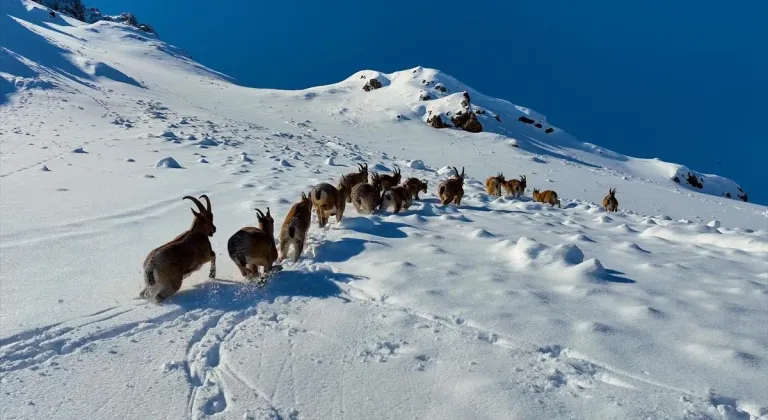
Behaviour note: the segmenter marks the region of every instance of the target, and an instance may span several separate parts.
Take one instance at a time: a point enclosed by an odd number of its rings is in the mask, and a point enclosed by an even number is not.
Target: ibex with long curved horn
[[[401,179],[402,179],[400,170],[397,166],[393,171],[393,175],[387,175],[387,174],[379,176],[381,184],[383,190],[394,187],[400,184]]]
[[[453,167],[455,175],[451,178],[442,182],[438,187],[438,195],[441,200],[441,205],[446,205],[452,202],[458,207],[464,194],[463,185],[465,177],[464,168],[463,166],[461,173],[454,167]]]
[[[514,179],[509,180],[504,183],[503,186],[507,194],[516,197],[521,197],[524,193],[527,186],[527,181],[525,175],[521,175],[520,180]]]
[[[359,171],[346,174],[339,180],[339,184],[345,183],[349,187],[350,191],[356,185],[362,183],[366,183],[368,180],[368,167],[367,163],[363,164],[358,164]],[[351,194],[348,194],[346,198],[346,202],[351,202]]]
[[[229,256],[235,263],[244,277],[260,276],[259,267],[263,267],[263,274],[265,278],[273,269],[273,265],[278,257],[274,236],[274,220],[271,216],[269,206],[266,214],[256,207],[258,227],[244,227],[229,238],[227,246]]]
[[[292,206],[285,218],[279,236],[280,241],[279,260],[281,261],[286,258],[292,244],[294,250],[294,262],[298,261],[304,247],[307,232],[310,226],[311,218],[312,203],[309,197],[302,191],[300,201]]]
[[[496,176],[488,177],[485,182],[485,186],[487,194],[494,196],[501,196],[502,186],[505,182],[505,179],[503,173],[499,172]]]
[[[207,208],[196,198],[184,195],[183,199],[189,199],[197,206],[198,211],[192,210],[194,217],[192,226],[186,231],[167,243],[153,250],[148,254],[143,263],[145,287],[139,295],[143,298],[153,298],[158,304],[175,293],[180,289],[183,279],[199,269],[204,264],[210,262],[209,278],[214,278],[216,274],[216,256],[212,249],[209,238],[216,232],[209,198],[205,195],[199,196],[206,201]]]
[[[609,189],[608,195],[605,196],[602,203],[606,211],[611,212],[616,212],[618,208],[618,202],[615,196],[616,189]]]

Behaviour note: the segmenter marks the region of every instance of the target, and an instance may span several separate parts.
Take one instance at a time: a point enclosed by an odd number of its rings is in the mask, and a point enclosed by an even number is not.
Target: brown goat
[[[485,186],[487,194],[494,196],[501,196],[501,186],[505,183],[505,179],[503,173],[499,172],[496,176],[488,177],[485,182]]]
[[[280,262],[286,258],[289,251],[290,246],[293,245],[294,253],[294,262],[298,261],[304,246],[306,237],[306,233],[310,227],[312,203],[308,196],[302,192],[300,201],[292,206],[285,218],[279,235],[280,247],[278,261]]]
[[[379,210],[385,210],[394,204],[394,213],[399,213],[402,208],[407,210],[412,204],[412,197],[406,186],[401,185],[400,185],[386,189],[383,193],[380,201]]]
[[[199,211],[192,210],[194,217],[192,226],[186,231],[167,243],[153,250],[148,254],[143,263],[145,288],[139,293],[141,298],[153,298],[158,304],[175,293],[180,289],[183,279],[199,269],[204,264],[210,262],[209,278],[214,278],[216,274],[216,256],[212,249],[209,237],[213,236],[216,230],[213,220],[210,201],[207,195],[200,195],[207,202],[207,209],[196,198],[184,195],[183,199],[188,199],[194,202]]]
[[[399,185],[401,180],[401,174],[400,169],[396,167],[393,171],[393,175],[380,175],[380,180],[382,189],[386,190],[387,189]]]
[[[337,223],[342,220],[346,205],[349,200],[351,186],[349,186],[350,180],[346,175],[342,175],[338,187],[332,185],[327,183],[320,183],[313,188],[310,193],[310,198],[314,208],[318,217],[318,224],[321,228],[327,225],[330,216],[335,216]]]
[[[511,179],[507,181],[503,184],[506,194],[515,197],[521,197],[524,193],[527,186],[527,181],[525,176],[521,175],[519,180],[515,179]]]
[[[260,276],[259,267],[264,267],[262,278],[267,276],[273,269],[273,265],[278,256],[274,235],[274,220],[271,216],[269,206],[265,215],[260,209],[256,208],[258,227],[244,227],[229,238],[227,246],[229,256],[235,263],[244,277]]]
[[[464,193],[463,186],[465,175],[463,166],[461,173],[454,166],[455,175],[451,178],[443,181],[438,187],[438,195],[441,200],[441,205],[446,205],[452,202],[456,205],[459,206]]]
[[[618,202],[615,196],[616,189],[609,189],[608,195],[604,197],[602,204],[606,211],[611,212],[616,212],[618,208]]]
[[[346,177],[346,182],[350,189],[356,185],[362,183],[366,183],[368,180],[368,167],[367,163],[363,164],[358,164],[359,171],[346,174],[344,177]],[[347,202],[351,202],[351,195],[347,195],[346,200]],[[342,182],[342,178],[339,181],[340,185]]]
[[[556,192],[551,190],[546,190],[540,193],[538,189],[534,189],[532,195],[534,201],[539,202],[550,204],[553,208],[556,203],[560,209],[561,207],[560,201]]]
[[[352,203],[359,214],[371,214],[380,205],[381,185],[381,181],[380,176],[376,173],[372,173],[371,179],[371,183],[362,183],[354,186],[351,191]]]
[[[408,189],[411,195],[412,199],[419,199],[419,192],[421,191],[425,193],[427,192],[427,185],[428,187],[427,181],[412,177],[407,179],[403,185]]]

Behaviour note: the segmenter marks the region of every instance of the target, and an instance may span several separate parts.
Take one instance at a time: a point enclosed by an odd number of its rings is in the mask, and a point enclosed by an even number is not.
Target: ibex
[[[453,167],[455,174],[452,178],[442,181],[438,188],[438,194],[441,200],[441,205],[446,205],[452,202],[458,206],[460,203],[464,193],[463,186],[465,174],[463,166],[461,173],[454,167]]]
[[[280,262],[286,258],[289,251],[290,246],[293,245],[294,253],[294,262],[298,261],[304,246],[306,237],[306,233],[310,226],[312,203],[308,196],[302,192],[300,201],[292,206],[285,218],[280,233],[280,254],[278,260]]]
[[[344,175],[346,177],[347,183],[350,189],[356,185],[362,183],[366,183],[368,180],[368,167],[367,163],[363,164],[358,164],[359,171],[355,173],[355,172]],[[351,195],[347,195],[346,200],[347,202],[351,202]],[[339,183],[341,183],[343,179],[339,179]]]
[[[241,229],[229,238],[227,246],[229,255],[239,269],[243,277],[260,276],[259,267],[263,267],[264,278],[273,270],[273,265],[278,256],[274,235],[274,220],[271,216],[269,206],[266,214],[256,207],[258,227],[252,227],[248,226]]]
[[[396,167],[393,171],[393,175],[380,175],[380,180],[382,189],[386,190],[387,189],[399,185],[401,180],[401,176],[400,169]]]
[[[349,200],[351,188],[349,184],[351,182],[347,176],[342,175],[338,187],[332,185],[327,183],[320,183],[313,188],[310,193],[310,198],[314,208],[318,217],[318,223],[321,228],[327,225],[330,216],[334,215],[338,224],[342,219],[346,204]]]
[[[412,204],[412,199],[411,194],[404,185],[401,185],[386,189],[382,195],[379,207],[380,210],[385,210],[394,204],[394,213],[399,213],[402,208],[407,210]]]
[[[496,176],[488,177],[485,182],[486,192],[490,195],[497,196],[501,196],[501,192],[502,186],[505,182],[505,179],[503,173],[499,172]]]
[[[553,208],[556,203],[560,209],[561,207],[560,201],[556,192],[551,190],[546,190],[540,193],[538,189],[534,189],[532,195],[534,201],[539,202],[550,204]]]
[[[216,256],[212,249],[209,237],[213,236],[216,230],[213,220],[210,201],[206,194],[199,197],[206,201],[207,209],[196,198],[189,196],[182,197],[193,201],[198,208],[198,212],[192,209],[194,217],[192,226],[186,231],[167,243],[153,250],[148,254],[143,263],[145,288],[139,293],[141,298],[153,298],[158,304],[176,293],[180,288],[183,280],[206,263],[210,262],[209,278],[214,278],[216,274]]]
[[[371,179],[371,183],[362,183],[354,186],[351,191],[352,202],[354,206],[359,214],[371,214],[380,205],[381,183],[380,176],[376,173],[372,173]]]
[[[615,196],[616,189],[609,189],[608,195],[605,196],[602,203],[603,207],[609,212],[616,212],[618,208],[618,202]]]
[[[525,176],[521,175],[519,180],[515,179],[507,180],[503,185],[507,195],[510,195],[514,197],[521,197],[524,193],[527,186],[527,181]]]
[[[425,193],[427,192],[427,181],[422,180],[412,177],[407,179],[403,185],[408,189],[411,195],[412,199],[419,199],[419,192],[422,191]]]

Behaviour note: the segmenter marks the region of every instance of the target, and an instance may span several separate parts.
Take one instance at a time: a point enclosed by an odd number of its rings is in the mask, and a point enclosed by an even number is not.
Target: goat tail
[[[154,275],[154,269],[150,268],[145,268],[144,275],[146,285],[151,286],[152,286],[156,283]]]

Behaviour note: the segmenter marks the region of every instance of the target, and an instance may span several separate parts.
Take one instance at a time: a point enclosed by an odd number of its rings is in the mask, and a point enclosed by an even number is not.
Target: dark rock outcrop
[[[536,121],[525,116],[521,116],[517,119],[521,122],[528,124],[532,124]]]
[[[494,119],[495,119],[499,122],[501,122],[501,119],[499,115],[497,113],[495,116],[494,114]]]
[[[439,83],[435,84],[434,88],[439,91],[444,93],[448,91],[448,90],[442,83]]]
[[[542,127],[543,129],[543,125],[540,123],[535,123],[534,126],[541,129]]]
[[[740,194],[738,194],[738,198],[744,201],[744,202],[748,202],[748,197],[746,193],[739,187],[738,188]]]
[[[443,121],[440,115],[438,114],[434,114],[436,115],[432,115],[426,120],[427,124],[428,124],[434,128],[440,129],[449,127]]]
[[[550,133],[554,132],[554,129],[550,127],[548,127],[545,131],[545,133],[550,134]]]
[[[468,121],[463,125],[463,130],[474,133],[478,133],[483,131],[483,128],[481,124],[478,120],[474,112],[470,112]]]
[[[366,92],[381,88],[382,86],[381,82],[379,82],[376,78],[372,78],[363,86],[363,90],[367,91]]]
[[[424,101],[428,101],[433,99],[431,95],[427,92],[422,92],[420,95],[419,100]]]
[[[156,34],[156,32],[151,25],[144,23],[140,23],[136,17],[130,13],[123,13],[111,16],[102,14],[99,9],[91,7],[86,7],[82,0],[37,0],[37,2],[47,7],[53,12],[58,12],[86,23],[94,23],[100,21],[107,21],[120,23],[135,27],[147,33]]]
[[[703,184],[695,175],[690,172],[689,172],[686,180],[688,184],[698,189],[702,189],[703,188]]]

